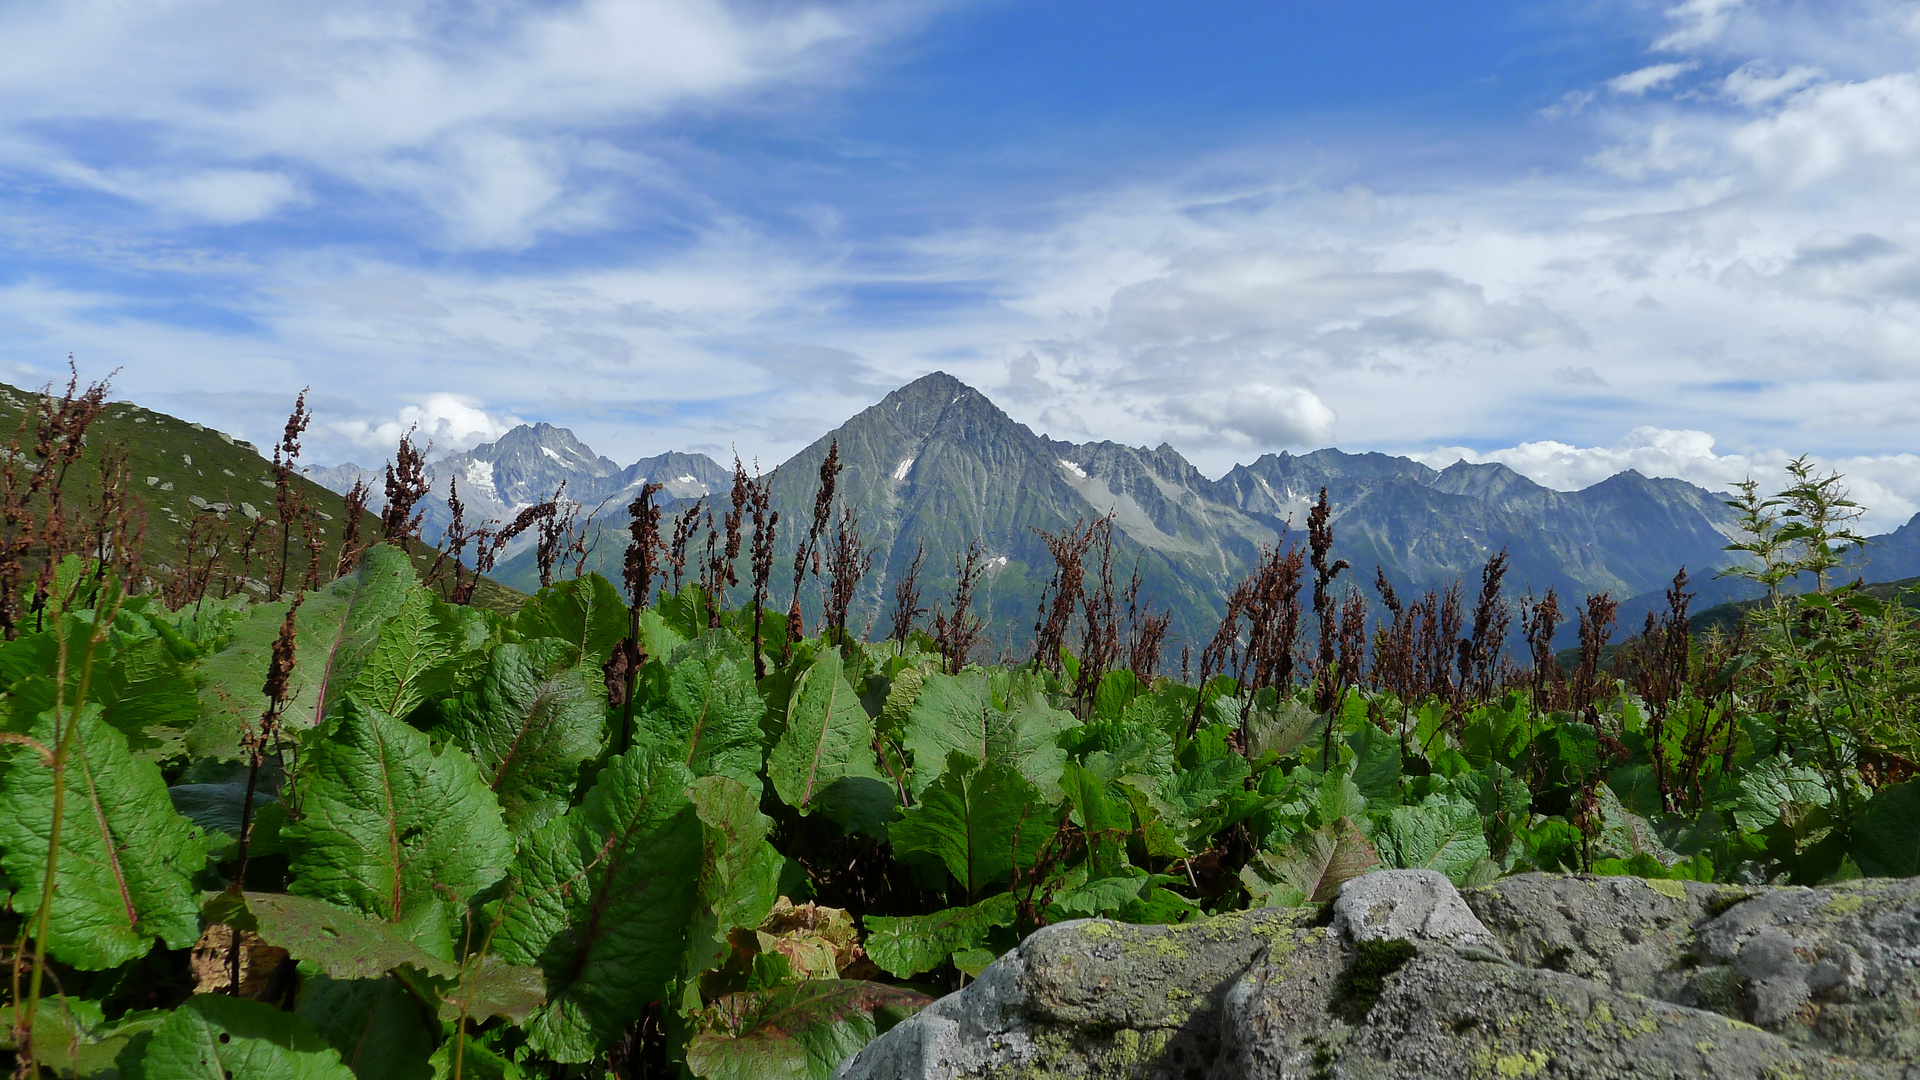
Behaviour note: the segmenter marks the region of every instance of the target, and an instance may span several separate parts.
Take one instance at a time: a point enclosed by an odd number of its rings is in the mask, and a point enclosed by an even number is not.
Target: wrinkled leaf
[[[926,996],[901,988],[854,980],[815,980],[770,990],[740,993],[721,998],[699,1019],[702,1029],[687,1046],[687,1065],[694,1075],[710,1080],[830,1080],[839,1063],[871,1041],[879,1032],[931,1003]]]
[[[404,607],[418,590],[416,573],[405,554],[384,543],[366,552],[357,571],[308,596],[296,617],[296,666],[289,677],[283,725],[295,731],[326,723],[332,709],[344,698],[378,644],[382,627]],[[201,660],[195,668],[202,717],[189,736],[189,748],[197,755],[238,759],[241,735],[258,722],[268,704],[262,684],[288,606],[285,601],[256,605],[225,648]]]
[[[810,813],[821,791],[845,777],[862,777],[885,783],[875,764],[872,729],[866,711],[844,673],[838,647],[823,650],[793,686],[785,729],[769,756],[767,770],[777,794],[787,805],[805,813]]]
[[[979,895],[987,886],[1009,879],[1016,866],[1030,866],[1044,844],[1051,838],[1060,816],[1042,797],[1037,787],[1012,768],[996,763],[981,764],[954,750],[940,779],[925,791],[919,804],[907,810],[890,831],[896,855],[923,853],[938,858],[969,895]]]
[[[395,717],[406,717],[421,703],[452,689],[465,651],[466,632],[457,611],[423,588],[408,589],[401,604],[380,624],[372,646],[345,691],[369,707]]]
[[[105,970],[146,954],[156,936],[172,948],[190,947],[198,935],[197,898],[189,877],[205,865],[207,842],[202,832],[176,813],[157,765],[131,756],[125,735],[104,722],[99,705],[86,705],[77,716],[78,731],[67,764],[61,846],[49,919],[48,944],[53,957],[83,970]],[[13,908],[29,921],[36,913],[45,877],[54,801],[54,772],[32,751],[13,744],[0,744],[0,760],[10,761],[0,781],[0,866],[14,886]],[[29,735],[51,749],[59,742],[53,712],[39,716]]]
[[[1130,875],[1094,879],[1057,895],[1053,899],[1053,909],[1061,917],[1103,917],[1116,918],[1139,902],[1142,891],[1152,883],[1152,876],[1141,873]]]
[[[496,795],[508,828],[518,835],[567,810],[581,764],[599,755],[606,736],[606,705],[603,679],[577,663],[577,650],[563,641],[546,637],[521,644],[505,643],[496,649],[478,686],[453,705],[435,734],[455,743],[474,757],[482,778]]]
[[[746,650],[724,630],[711,631],[677,653],[667,674],[664,694],[648,700],[638,719],[652,744],[679,748],[682,762],[697,776],[724,775],[757,787],[762,766],[762,720],[766,709],[757,691]]]
[[[1362,795],[1370,802],[1396,803],[1401,799],[1400,787],[1402,768],[1401,751],[1398,739],[1369,722],[1364,722],[1347,740],[1354,753],[1352,779]]]
[[[156,1029],[170,1014],[165,1010],[133,1010],[109,1022],[98,1002],[50,994],[42,999],[35,1013],[32,1037],[37,1060],[60,1076],[117,1077],[117,1058],[131,1043]],[[15,1007],[0,1005],[0,1051],[14,1052]]]
[[[192,996],[156,1028],[134,1075],[147,1080],[357,1080],[341,1058],[302,1018],[259,1002],[220,995]]]
[[[456,1075],[456,1062],[460,1080],[524,1080],[528,1076],[513,1061],[473,1037],[462,1034],[450,1038],[435,1051],[430,1060],[434,1080],[452,1080]]]
[[[525,837],[499,905],[499,925],[493,939],[493,951],[510,963],[539,966],[545,973],[547,1002],[524,1024],[531,1047],[561,1062],[588,1062],[656,1000],[679,968],[698,895],[703,849],[702,826],[686,793],[691,778],[678,760],[644,749],[611,758],[582,804]]]
[[[296,1011],[339,1055],[358,1080],[429,1080],[433,1073],[429,1060],[435,1041],[426,1016],[398,979],[392,977],[341,981],[316,971],[303,974]]]
[[[231,893],[216,893],[204,912],[209,921],[223,921],[258,934],[264,942],[286,950],[294,959],[309,962],[316,971],[337,980],[378,980],[390,972],[428,977],[423,986],[441,999],[442,1019],[457,1018],[463,1001],[469,1017],[503,1016],[518,1023],[542,1002],[542,975],[538,969],[511,965],[495,955],[469,956],[465,966],[427,952],[391,924],[310,898],[287,894],[250,892],[239,898]]]
[[[617,588],[605,578],[595,572],[582,577],[564,581],[542,589],[521,607],[515,619],[515,628],[527,639],[552,638],[564,641],[574,650],[576,658],[595,665],[609,655],[614,645],[626,636],[629,628],[629,610]],[[664,657],[666,653],[655,653],[655,657]]]
[[[1469,885],[1477,865],[1490,855],[1478,809],[1471,804],[1437,795],[1429,797],[1419,805],[1395,807],[1375,838],[1381,862],[1399,869],[1429,869],[1439,871],[1459,886]]]
[[[291,852],[292,892],[356,910],[396,925],[429,952],[450,958],[463,902],[502,877],[514,851],[496,799],[483,782],[473,760],[457,747],[432,747],[426,734],[400,721],[355,704],[332,736],[307,740],[298,782],[301,819],[281,830]]]
[[[1008,709],[999,708],[993,699],[992,678],[985,672],[968,672],[957,676],[940,674],[927,676],[906,721],[901,744],[913,754],[914,768],[910,778],[910,793],[916,798],[938,778],[950,754],[958,752],[982,763],[991,761],[1015,769],[1045,793],[1057,796],[1059,774],[1068,754],[1058,744],[1059,734],[1077,725],[1071,714],[1032,700],[1015,703]]]
[[[1813,768],[1788,764],[1777,758],[1766,758],[1751,765],[1739,778],[1739,795],[1733,810],[1735,820],[1744,831],[1757,832],[1780,819],[1783,813],[1793,806],[1826,806],[1831,797],[1823,777]]]
[[[1284,883],[1306,899],[1318,903],[1333,900],[1343,882],[1359,876],[1380,862],[1375,850],[1351,820],[1342,819],[1303,834],[1278,855],[1264,853],[1257,859],[1267,880]]]
[[[377,979],[405,964],[431,975],[451,979],[459,970],[454,961],[428,953],[397,927],[372,916],[308,897],[281,893],[248,892],[242,895],[227,892],[212,894],[205,911],[208,920],[222,922],[257,933],[264,942],[286,950],[293,959],[312,962],[327,975],[340,980]]]
[[[708,776],[695,780],[687,791],[702,825],[699,921],[693,932],[694,944],[689,951],[689,968],[693,974],[715,966],[726,957],[728,933],[736,927],[759,927],[779,897],[779,880],[785,859],[766,839],[774,823],[759,811],[758,784],[754,790],[727,776]]]
[[[1075,762],[1068,762],[1063,770],[1062,784],[1077,823],[1081,827],[1087,845],[1089,870],[1095,877],[1107,877],[1117,873],[1126,863],[1126,844],[1133,822],[1129,800],[1118,782],[1099,775]]]
[[[1283,757],[1296,751],[1318,732],[1325,719],[1310,707],[1288,697],[1279,697],[1270,690],[1264,690],[1247,710],[1246,723],[1249,734],[1249,755],[1257,761],[1269,757]]]
[[[906,978],[935,969],[955,953],[983,946],[993,928],[1013,926],[1016,916],[1015,898],[1011,892],[999,893],[971,906],[951,908],[928,915],[891,918],[871,915],[865,920],[869,932],[864,947],[876,965],[896,977]]]

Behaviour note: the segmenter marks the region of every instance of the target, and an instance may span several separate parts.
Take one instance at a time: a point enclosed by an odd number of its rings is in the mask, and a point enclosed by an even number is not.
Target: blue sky
[[[730,2],[723,0],[371,2],[12,0],[0,21],[0,379],[44,383],[72,355],[139,401],[260,440],[276,431],[295,390],[311,384],[320,415],[308,443],[315,461],[377,460],[402,426],[419,422],[443,451],[471,445],[522,419],[559,422],[621,461],[673,448],[779,459],[905,380],[943,368],[981,388],[1021,420],[1060,438],[1173,444],[1211,474],[1266,451],[1327,446],[1506,462],[1549,485],[1578,488],[1628,466],[1720,487],[1806,451],[1847,472],[1884,527],[1920,508],[1920,2],[1884,0],[1505,3]]]

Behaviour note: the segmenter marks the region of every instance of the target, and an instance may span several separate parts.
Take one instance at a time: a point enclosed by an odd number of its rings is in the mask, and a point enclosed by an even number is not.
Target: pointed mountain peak
[[[968,392],[978,393],[955,377],[943,371],[936,371],[920,377],[902,386],[888,395],[886,400],[927,398],[944,396],[950,399]]]
[[[1032,440],[1038,437],[995,405],[986,395],[946,373],[934,372],[904,385],[816,441],[801,456],[812,458],[824,453],[831,440],[840,439],[844,455],[849,442],[880,437],[890,442],[920,443],[943,434],[964,441],[992,433]]]

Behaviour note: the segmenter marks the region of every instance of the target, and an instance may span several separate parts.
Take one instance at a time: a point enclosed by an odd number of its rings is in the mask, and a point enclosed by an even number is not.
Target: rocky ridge
[[[1009,1077],[1235,1080],[1688,1077],[1920,1078],[1920,879],[1863,879],[1825,888],[1727,886],[1636,878],[1526,874],[1462,893],[1431,871],[1381,871],[1348,882],[1331,908],[1259,909],[1176,926],[1137,926],[1090,919],[1044,928],[995,962],[977,981],[889,1031],[841,1065],[835,1080],[950,1080]]]
[[[1226,591],[1256,562],[1261,546],[1297,540],[1321,488],[1330,494],[1337,553],[1354,567],[1347,580],[1367,589],[1377,568],[1401,591],[1463,584],[1470,594],[1489,555],[1509,553],[1508,594],[1557,589],[1565,611],[1588,592],[1607,591],[1623,602],[1619,624],[1631,633],[1649,610],[1665,610],[1664,588],[1683,564],[1694,578],[1695,610],[1756,594],[1750,581],[1713,576],[1730,558],[1723,549],[1735,525],[1723,496],[1678,480],[1624,472],[1580,491],[1551,490],[1502,465],[1457,463],[1439,471],[1407,458],[1332,450],[1268,454],[1210,480],[1172,448],[1055,440],[1016,421],[976,388],[935,372],[890,393],[772,470],[773,503],[783,522],[775,561],[786,564],[811,513],[819,467],[831,445],[839,445],[841,503],[858,508],[863,541],[876,557],[854,609],[862,620],[886,607],[892,587],[924,547],[923,582],[937,593],[951,588],[955,556],[978,538],[991,561],[976,604],[996,636],[1028,626],[1051,561],[1037,530],[1056,532],[1111,513],[1121,582],[1137,567],[1153,605],[1171,611],[1176,641],[1206,641],[1215,630]],[[667,453],[623,467],[597,454],[566,429],[540,424],[517,427],[491,443],[433,462],[424,526],[430,540],[446,527],[448,487],[456,478],[469,522],[505,519],[558,489],[616,533],[624,528],[624,506],[646,481],[664,483],[670,512],[727,489],[731,471],[704,455]],[[1870,581],[1920,572],[1920,521],[1871,545]],[[507,584],[531,590],[538,580],[526,536],[495,574]],[[357,479],[371,480],[378,506],[382,476],[347,465],[308,471],[315,480],[343,493]],[[616,578],[624,539],[595,539],[587,567]],[[818,614],[811,594],[802,601],[809,620]],[[1569,619],[1559,643],[1570,644],[1575,631]]]

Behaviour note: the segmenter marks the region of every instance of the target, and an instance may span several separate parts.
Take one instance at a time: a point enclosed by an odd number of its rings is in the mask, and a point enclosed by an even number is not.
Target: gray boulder
[[[1388,870],[1350,881],[1330,909],[1265,909],[1168,927],[1087,920],[1047,927],[998,960],[976,982],[888,1032],[841,1065],[836,1080],[941,1080],[980,1077],[1284,1080],[1316,1078],[1593,1077],[1881,1077],[1920,1080],[1920,879],[1855,882],[1829,889],[1735,888],[1678,882],[1529,874],[1460,894],[1440,876]]]
[[[1332,907],[1334,930],[1353,943],[1392,940],[1433,943],[1501,955],[1501,946],[1444,875],[1432,870],[1381,870],[1344,883]]]

